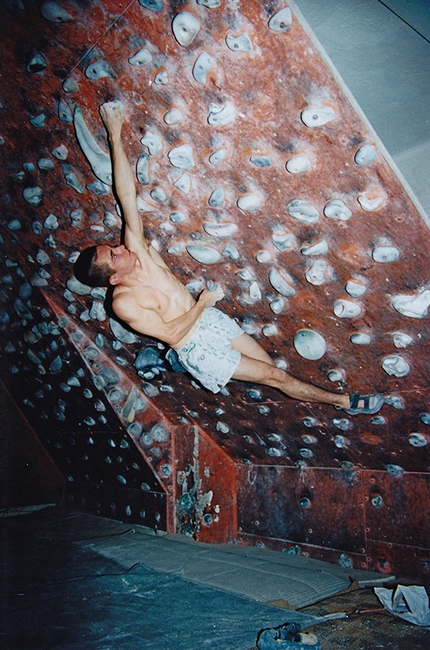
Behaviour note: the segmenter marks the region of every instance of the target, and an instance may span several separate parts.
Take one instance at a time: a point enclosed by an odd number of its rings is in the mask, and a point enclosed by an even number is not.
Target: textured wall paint
[[[428,359],[428,308],[429,304],[428,229],[382,155],[376,139],[361,122],[294,15],[282,14],[278,32],[269,20],[287,5],[282,2],[239,2],[70,2],[10,2],[2,49],[5,71],[2,90],[1,273],[2,377],[68,480],[69,505],[166,529],[191,532],[203,540],[226,541],[236,538],[314,554],[342,563],[401,571],[401,553],[391,554],[392,544],[404,546],[409,573],[428,572],[429,532],[422,519],[429,473],[428,449],[430,414]],[[124,102],[127,119],[123,134],[133,166],[139,160],[139,206],[149,234],[180,278],[196,293],[208,283],[222,283],[226,296],[221,305],[291,373],[332,391],[377,391],[392,396],[377,416],[348,417],[330,407],[295,402],[270,389],[233,382],[215,397],[165,361],[165,347],[131,333],[112,320],[105,292],[83,287],[72,278],[72,265],[79,249],[91,243],[116,243],[120,237],[120,222],[111,188],[105,134],[98,113],[99,104],[114,97]],[[190,45],[181,45],[173,33],[174,18],[183,11],[193,17],[184,25],[187,38],[198,27]],[[293,342],[324,341],[314,360],[299,355]],[[368,499],[379,505],[381,535],[365,523]],[[411,513],[400,529],[389,525],[396,507]],[[380,493],[366,487],[370,471],[375,473]]]

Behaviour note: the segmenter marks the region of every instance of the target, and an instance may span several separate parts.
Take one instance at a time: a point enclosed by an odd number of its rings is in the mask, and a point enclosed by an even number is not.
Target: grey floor
[[[299,11],[320,43],[392,159],[400,174],[424,213],[424,217],[430,225],[430,0],[292,0],[290,4]]]

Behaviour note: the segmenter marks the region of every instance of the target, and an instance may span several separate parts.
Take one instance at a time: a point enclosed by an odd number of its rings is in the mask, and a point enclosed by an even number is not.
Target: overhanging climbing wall
[[[382,154],[376,137],[362,121],[292,9],[283,1],[231,0],[100,2],[91,1],[31,2],[12,0],[6,6],[3,42],[1,218],[1,278],[2,376],[15,400],[67,479],[67,498],[70,506],[171,531],[176,529],[204,540],[263,544],[292,553],[304,553],[347,565],[427,577],[430,564],[427,510],[430,488],[428,445],[430,430],[428,311],[430,300],[428,265],[429,228]],[[293,402],[270,389],[233,382],[217,397],[199,387],[165,358],[165,347],[125,329],[111,317],[105,290],[90,290],[71,277],[78,250],[92,243],[117,243],[120,236],[120,221],[111,187],[110,162],[98,106],[112,97],[123,101],[126,113],[124,142],[136,173],[138,204],[148,236],[194,295],[211,283],[221,283],[227,295],[221,305],[292,374],[332,391],[381,392],[389,396],[379,415],[348,417],[330,407]]]

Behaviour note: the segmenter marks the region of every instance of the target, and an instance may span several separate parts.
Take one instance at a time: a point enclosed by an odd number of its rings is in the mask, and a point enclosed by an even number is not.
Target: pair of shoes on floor
[[[342,410],[351,415],[362,414],[373,414],[379,411],[385,400],[383,396],[378,394],[372,395],[363,395],[354,394],[350,396],[350,408]]]
[[[300,624],[294,622],[285,624],[276,628],[265,629],[260,632],[257,641],[257,646],[258,650],[321,650],[321,644],[314,634],[300,632],[301,628]]]

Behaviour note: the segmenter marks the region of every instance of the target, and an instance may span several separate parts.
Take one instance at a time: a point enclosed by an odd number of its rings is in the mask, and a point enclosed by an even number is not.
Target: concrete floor
[[[295,0],[290,4],[299,10],[335,67],[394,162],[416,202],[420,204],[430,224],[430,112],[430,5],[428,0],[359,0]]]
[[[302,557],[295,557],[256,548],[200,544],[180,535],[158,535],[146,528],[52,507],[0,518],[0,547],[2,563],[2,579],[0,641],[6,650],[137,650],[253,650],[261,629],[273,628],[295,620],[319,638],[324,650],[348,647],[352,650],[381,648],[394,650],[425,649],[429,647],[430,629],[413,625],[393,616],[383,609],[373,590],[372,584],[383,585],[389,576],[347,569]],[[394,587],[397,581],[388,580],[387,586]]]

